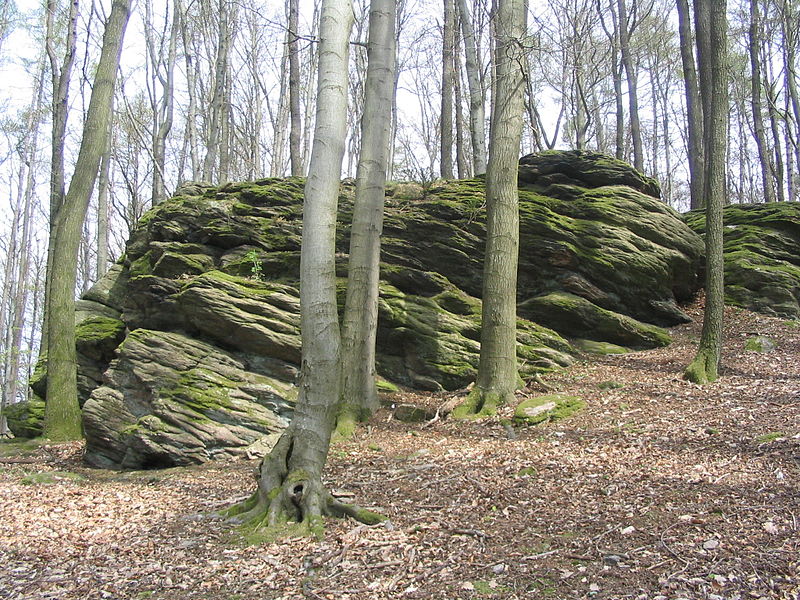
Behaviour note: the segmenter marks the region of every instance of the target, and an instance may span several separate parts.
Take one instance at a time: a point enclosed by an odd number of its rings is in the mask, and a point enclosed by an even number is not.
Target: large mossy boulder
[[[800,221],[800,202],[781,202],[765,204],[742,204],[726,206],[723,211],[724,239],[725,302],[764,314],[800,319]],[[686,223],[699,234],[705,234],[705,214],[701,211],[693,211],[685,215]]]
[[[32,399],[19,402],[6,406],[3,410],[2,414],[6,419],[6,423],[9,429],[15,438],[28,439],[35,438],[42,435],[45,405],[43,401],[35,397]]]
[[[79,311],[83,329],[80,366],[86,385],[84,412],[88,461],[100,466],[138,468],[201,462],[214,457],[256,453],[265,438],[278,432],[291,417],[300,350],[298,282],[303,181],[291,177],[222,185],[187,184],[143,217],[129,240],[123,260],[83,298]],[[518,351],[522,376],[571,364],[575,351],[565,336],[637,347],[654,347],[669,339],[663,328],[688,319],[677,305],[696,290],[702,242],[658,197],[658,185],[617,160],[589,153],[547,153],[522,159],[520,173],[520,240]],[[377,359],[379,374],[392,383],[424,390],[459,389],[474,380],[478,363],[485,211],[484,183],[479,180],[437,182],[429,188],[406,184],[389,184],[383,237]],[[354,186],[342,184],[337,245],[337,273],[343,298]],[[568,299],[574,306],[564,315],[564,302],[547,303],[554,298]]]

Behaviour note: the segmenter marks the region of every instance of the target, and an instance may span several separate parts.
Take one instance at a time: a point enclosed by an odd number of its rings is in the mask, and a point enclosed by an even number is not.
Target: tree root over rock
[[[284,433],[272,451],[261,463],[258,474],[258,489],[246,500],[227,509],[223,514],[246,531],[262,534],[266,538],[280,538],[285,534],[322,536],[324,532],[324,517],[349,517],[368,525],[377,525],[388,518],[375,512],[339,501],[323,487],[320,474],[322,465],[306,466],[298,463],[311,462],[299,452],[299,460],[292,452],[294,445],[293,427],[289,427]]]

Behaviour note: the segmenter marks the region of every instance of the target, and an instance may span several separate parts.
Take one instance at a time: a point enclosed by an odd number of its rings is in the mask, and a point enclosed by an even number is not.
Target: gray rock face
[[[137,329],[129,334],[105,374],[106,383],[95,389],[83,407],[84,424],[87,440],[86,461],[98,467],[147,468],[175,466],[202,462],[217,457],[246,455],[250,447],[265,436],[280,433],[291,417],[295,391],[292,385],[275,377],[276,372],[291,373],[289,365],[277,363],[250,364],[245,357],[235,355],[210,344],[176,333]]]
[[[218,188],[205,184],[188,184],[143,217],[128,243],[124,259],[81,301],[79,330],[88,462],[104,467],[147,468],[200,462],[216,457],[265,452],[264,439],[279,432],[291,417],[300,352],[298,275],[303,180],[289,178],[230,184]],[[519,286],[518,354],[522,376],[571,364],[575,350],[562,335],[647,348],[668,342],[670,336],[658,326],[673,325],[687,319],[676,303],[695,292],[702,243],[672,210],[657,201],[658,185],[618,161],[585,153],[547,153],[540,159],[525,157],[520,173],[521,240]],[[479,351],[485,199],[483,181],[442,182],[426,190],[419,186],[389,185],[383,240],[377,358],[379,375],[395,383],[426,390],[457,389],[475,380]],[[342,184],[336,275],[345,277],[353,188]]]

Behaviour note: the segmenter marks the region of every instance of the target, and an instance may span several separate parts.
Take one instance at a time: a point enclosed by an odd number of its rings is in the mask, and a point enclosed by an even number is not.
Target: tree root
[[[311,470],[289,465],[292,461],[293,436],[290,428],[284,434],[268,456],[264,458],[260,467],[258,489],[246,500],[221,513],[232,522],[239,524],[245,532],[258,533],[265,539],[275,539],[289,535],[312,535],[319,538],[324,534],[324,517],[350,517],[364,524],[373,525],[383,522],[388,518],[375,512],[342,502],[333,497],[323,486],[318,472],[322,468]]]
[[[687,367],[683,375],[685,379],[693,383],[702,385],[716,381],[718,377],[718,358],[714,352],[701,348],[693,360]]]
[[[481,389],[477,385],[461,404],[453,409],[451,416],[458,419],[464,419],[477,418],[495,415],[499,406],[513,400],[514,396],[513,392],[505,393],[493,392]]]

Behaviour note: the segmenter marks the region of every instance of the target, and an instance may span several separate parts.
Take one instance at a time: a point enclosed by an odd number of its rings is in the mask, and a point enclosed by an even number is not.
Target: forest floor
[[[797,599],[800,595],[800,325],[728,307],[722,379],[701,388],[679,376],[696,348],[703,308],[690,307],[696,322],[674,329],[675,343],[665,349],[588,359],[565,371],[542,378],[548,389],[582,396],[588,408],[566,420],[518,430],[509,440],[499,418],[470,422],[448,420],[410,425],[394,419],[392,408],[383,408],[352,442],[333,446],[326,474],[328,484],[363,506],[379,510],[391,520],[370,528],[348,520],[330,521],[323,540],[296,538],[248,545],[234,528],[212,514],[251,494],[256,461],[227,462],[158,471],[119,473],[83,468],[80,444],[40,446],[11,443],[0,445],[0,597],[8,599],[143,599],[196,600],[359,599],[581,598],[612,599]],[[771,336],[778,348],[766,354],[744,350],[745,339],[755,334]],[[453,396],[405,394],[394,399],[436,409]],[[523,395],[543,394],[540,383],[532,383]]]

